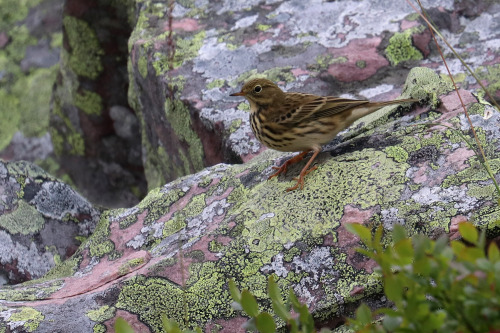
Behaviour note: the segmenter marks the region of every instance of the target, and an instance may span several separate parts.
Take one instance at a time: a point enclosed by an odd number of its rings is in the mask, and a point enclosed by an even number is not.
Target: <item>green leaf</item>
[[[255,318],[256,322],[256,326],[259,332],[264,333],[274,333],[276,330],[276,325],[273,318],[270,314],[266,312],[262,312]]]
[[[364,303],[360,305],[356,311],[356,318],[360,323],[360,324],[364,326],[370,324],[372,321],[372,313],[370,308]]]
[[[299,312],[299,309],[301,305],[292,289],[290,289],[289,292],[289,301],[293,308],[296,312]]]
[[[231,296],[235,302],[240,303],[241,303],[241,294],[235,283],[233,279],[230,279],[228,283],[229,289]]]
[[[303,328],[303,332],[306,333],[313,333],[315,332],[314,325],[314,321],[311,314],[310,313],[308,308],[306,304],[299,306],[299,318]]]
[[[477,244],[479,236],[478,232],[475,226],[468,222],[461,222],[463,223],[459,223],[459,231],[463,239],[475,245]]]
[[[406,238],[398,242],[394,245],[394,249],[395,251],[403,262],[399,263],[400,265],[404,265],[409,264],[412,262],[414,255],[411,239]]]
[[[276,282],[275,283],[274,275],[270,275],[268,278],[268,293],[271,300],[276,301],[282,301],[281,294],[278,286]]]
[[[283,302],[279,288],[277,284],[274,279],[274,275],[270,275],[268,279],[268,292],[272,302],[272,307],[274,311],[280,318],[286,322],[292,317],[290,313],[285,306]]]
[[[395,225],[394,225],[392,233],[393,237],[393,241],[394,243],[398,243],[400,241],[407,238],[407,236],[406,231],[404,227],[398,224],[397,224]]]
[[[120,317],[118,317],[115,322],[114,326],[115,330],[116,333],[135,333],[131,326],[130,326],[124,318]]]
[[[500,260],[500,252],[496,243],[492,242],[491,242],[488,248],[488,257],[491,262],[494,263]]]
[[[396,303],[396,306],[402,300],[403,294],[404,285],[399,276],[394,274],[390,274],[385,277],[384,282],[384,291],[387,297],[392,301]]]
[[[181,333],[181,329],[179,328],[179,324],[175,321],[167,318],[166,314],[163,314],[161,318],[163,327],[163,330],[167,333]]]
[[[358,223],[345,223],[345,228],[350,232],[358,236],[361,240],[366,246],[371,247],[372,243],[372,241],[371,230],[363,225]]]
[[[257,302],[255,298],[249,291],[245,289],[241,293],[241,304],[243,308],[244,311],[251,317],[255,317],[259,314],[259,310]]]
[[[396,331],[397,328],[399,328],[402,322],[403,321],[401,317],[398,316],[398,317],[386,315],[383,319],[383,327],[389,331],[390,332]]]

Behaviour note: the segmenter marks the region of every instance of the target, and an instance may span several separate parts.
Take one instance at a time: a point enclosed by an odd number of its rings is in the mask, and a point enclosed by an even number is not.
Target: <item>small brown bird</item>
[[[288,160],[280,167],[272,167],[277,171],[268,178],[268,180],[282,173],[286,173],[288,166],[302,160],[308,152],[313,151],[312,156],[300,173],[296,185],[287,189],[288,192],[304,186],[304,177],[318,167],[309,167],[321,150],[321,146],[329,142],[340,132],[348,127],[358,119],[388,105],[419,101],[414,99],[405,99],[382,102],[370,102],[366,100],[354,100],[350,99],[292,92],[286,93],[270,80],[258,78],[246,82],[240,92],[234,93],[229,96],[243,96],[250,102],[250,117],[251,127],[257,139],[268,147],[280,151],[288,152],[301,151],[301,153]]]

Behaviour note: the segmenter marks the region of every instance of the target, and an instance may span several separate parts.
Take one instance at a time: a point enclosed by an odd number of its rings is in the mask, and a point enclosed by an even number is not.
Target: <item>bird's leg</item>
[[[317,169],[317,166],[316,166],[309,168],[310,166],[321,150],[314,150],[313,154],[307,163],[301,171],[299,175],[299,177],[295,177],[294,180],[297,180],[297,184],[294,186],[287,189],[286,192],[295,190],[299,187],[299,185],[302,190],[304,186],[304,177],[311,172]]]
[[[278,171],[267,178],[270,179],[282,173],[286,174],[288,166],[301,161],[310,150],[308,150],[302,152],[286,161],[285,162],[282,166],[278,167],[273,166],[272,168],[276,170]]]

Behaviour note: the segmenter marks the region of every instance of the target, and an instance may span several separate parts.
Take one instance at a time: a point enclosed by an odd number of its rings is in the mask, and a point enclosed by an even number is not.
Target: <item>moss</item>
[[[115,307],[111,307],[107,305],[105,305],[95,310],[90,310],[86,312],[87,317],[93,321],[98,322],[103,322],[114,317],[116,312],[116,308]]]
[[[94,92],[86,90],[81,90],[75,95],[74,102],[75,106],[84,112],[89,115],[100,115],[103,109],[102,100],[101,96]]]
[[[16,209],[10,213],[1,215],[0,218],[0,226],[5,229],[12,234],[21,234],[23,235],[34,234],[38,232],[43,228],[45,221],[39,212],[33,207],[27,203],[23,200],[19,200],[17,209]]]
[[[39,324],[43,321],[44,317],[42,313],[33,308],[29,307],[22,307],[20,312],[16,312],[11,315],[9,319],[10,322],[24,322],[22,326],[28,332],[34,332],[38,328]]]
[[[71,16],[65,16],[63,19],[63,24],[70,48],[71,48],[68,63],[72,70],[78,75],[92,79],[96,79],[103,70],[103,66],[101,62],[101,57],[104,53],[101,47],[96,34],[94,30],[84,21]]]
[[[415,60],[423,60],[423,55],[417,48],[413,46],[412,39],[412,35],[423,31],[423,26],[419,26],[417,27],[411,28],[404,31],[395,33],[389,40],[389,44],[385,51],[387,57],[391,64],[391,65],[395,66],[404,61]]]

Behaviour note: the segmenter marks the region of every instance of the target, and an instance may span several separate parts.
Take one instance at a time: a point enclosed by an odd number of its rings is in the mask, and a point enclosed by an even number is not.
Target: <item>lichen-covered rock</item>
[[[20,332],[110,332],[117,316],[125,317],[139,331],[160,332],[162,314],[179,321],[184,320],[186,310],[190,324],[227,332],[242,332],[241,324],[246,320],[241,313],[232,309],[227,282],[232,277],[239,287],[251,290],[260,302],[262,309],[269,310],[266,288],[267,276],[275,274],[283,291],[292,288],[311,309],[318,324],[341,322],[362,300],[375,307],[385,304],[373,263],[354,251],[360,244],[358,239],[346,231],[345,223],[359,223],[391,229],[395,223],[403,225],[409,234],[422,233],[436,237],[443,234],[454,235],[459,222],[469,220],[496,235],[499,229],[500,211],[493,183],[461,136],[468,136],[470,126],[458,105],[458,100],[449,83],[428,68],[416,68],[410,72],[402,95],[423,99],[422,103],[411,108],[389,107],[363,119],[323,152],[316,162],[318,169],[306,177],[305,187],[302,191],[284,192],[302,165],[290,168],[288,176],[265,180],[273,171],[271,167],[292,155],[266,151],[244,165],[219,164],[151,191],[136,207],[104,211],[94,232],[72,257],[56,267],[43,278],[0,290],[0,328]],[[462,98],[468,106],[471,118],[484,146],[494,175],[500,182],[499,143],[500,114],[486,104],[479,104],[470,92],[461,90]],[[446,124],[454,128],[439,126],[432,123]]]
[[[63,0],[28,0],[24,1],[8,0],[2,0],[0,7],[0,81],[0,158],[10,160],[44,161],[53,158],[53,149],[48,132],[49,116],[49,105],[51,97],[52,85],[55,79],[59,60],[60,47],[62,42],[61,25],[61,17]]]
[[[93,232],[99,218],[100,211],[95,208],[69,186],[52,177],[36,166],[25,162],[16,162],[6,163],[0,161],[0,283],[16,284],[28,280],[40,278],[56,265],[72,256],[80,244],[85,239]]]
[[[322,95],[338,95],[382,100],[397,96],[410,67],[419,64],[438,69],[438,73],[446,73],[429,31],[407,3],[400,1],[269,1],[252,0],[242,2],[228,1],[176,1],[172,9],[167,1],[141,1],[137,23],[130,39],[130,101],[140,117],[146,176],[151,189],[175,178],[221,161],[228,163],[250,160],[264,149],[251,133],[248,117],[248,105],[244,100],[227,96],[238,90],[250,76],[261,75],[279,83],[285,90],[309,92]],[[433,1],[427,11],[432,19],[468,63],[474,63],[480,76],[493,94],[499,96],[500,31],[497,24],[500,11],[500,4],[490,1],[479,1],[469,10],[468,1]],[[464,87],[476,88],[460,68],[459,61],[447,56],[451,51],[443,49],[457,79]]]
[[[127,93],[127,42],[134,23],[135,2],[131,0],[119,1],[108,0],[95,2],[88,2],[77,0],[66,0],[62,20],[64,35],[60,70],[57,78],[52,109],[50,133],[55,152],[62,171],[67,173],[82,193],[92,201],[110,207],[120,207],[133,205],[145,194],[146,186],[142,164],[139,127],[133,110],[128,106]]]

